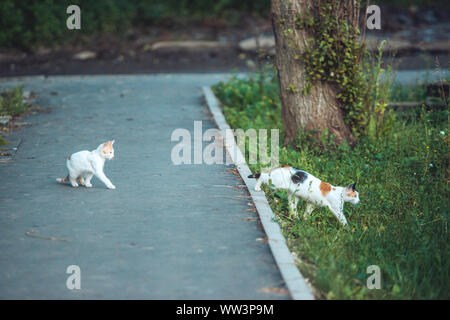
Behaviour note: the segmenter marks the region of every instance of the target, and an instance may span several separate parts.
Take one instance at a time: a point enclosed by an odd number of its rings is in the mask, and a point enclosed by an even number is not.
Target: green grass
[[[29,104],[24,101],[23,94],[23,87],[19,86],[10,89],[6,89],[0,92],[0,116],[9,116],[16,117],[21,115],[25,113],[29,108]],[[0,146],[9,143],[3,139],[0,134]]]
[[[352,150],[347,145],[335,146],[324,136],[325,148],[319,148],[313,141],[308,133],[300,134],[294,144],[280,148],[280,165],[289,165],[300,168],[333,185],[344,185],[357,181],[361,202],[357,207],[346,203],[345,214],[349,221],[350,229],[343,228],[327,209],[316,209],[310,219],[306,221],[288,215],[287,195],[283,191],[265,189],[270,204],[281,226],[291,251],[295,251],[302,262],[299,267],[303,274],[311,280],[320,298],[337,299],[449,299],[449,272],[450,266],[448,240],[449,203],[448,198],[448,111],[429,111],[422,109],[405,121],[396,121],[390,131],[376,139],[360,137],[358,145]],[[233,128],[280,129],[280,142],[284,135],[276,76],[266,79],[262,92],[255,74],[251,80],[234,78],[227,82],[216,85],[213,90],[224,105],[223,111],[228,122]],[[382,273],[382,289],[370,291],[366,286],[367,277],[366,270],[369,265],[379,265]],[[305,203],[301,202],[298,208],[301,214],[305,209]],[[261,170],[258,165],[251,165],[252,172]]]
[[[23,94],[23,87],[19,86],[14,88],[3,90],[5,91],[0,92],[0,116],[10,115],[11,116],[19,116],[28,110],[28,104],[24,101]]]
[[[399,84],[398,83],[393,85],[391,89],[391,100],[389,101],[396,102],[421,102],[425,101],[426,95],[426,84],[407,85]]]

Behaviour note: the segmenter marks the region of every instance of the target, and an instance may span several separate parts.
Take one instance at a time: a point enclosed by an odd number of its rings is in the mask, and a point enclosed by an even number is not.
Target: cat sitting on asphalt
[[[86,150],[77,152],[68,157],[66,164],[69,174],[64,178],[57,178],[56,180],[61,183],[70,182],[73,187],[78,187],[77,181],[82,185],[86,187],[92,187],[91,181],[93,174],[97,177],[110,189],[115,189],[115,187],[103,172],[104,164],[106,159],[110,160],[114,158],[114,150],[113,145],[115,141],[113,139],[112,141],[108,141],[99,145],[97,149],[90,151]]]
[[[261,191],[261,184],[266,184],[276,189],[283,189],[288,191],[288,196],[290,209],[295,215],[297,212],[297,204],[300,197],[308,202],[304,218],[310,215],[314,209],[314,206],[328,207],[335,217],[344,225],[348,224],[343,212],[344,202],[349,202],[356,205],[360,201],[358,192],[356,190],[356,183],[351,184],[346,187],[333,186],[320,180],[307,172],[291,167],[275,168],[267,173],[262,173],[248,176],[251,178],[258,178],[255,188],[256,191]]]

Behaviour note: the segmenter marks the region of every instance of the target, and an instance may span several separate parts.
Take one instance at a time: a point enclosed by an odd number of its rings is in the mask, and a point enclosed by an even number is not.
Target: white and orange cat
[[[79,181],[81,185],[88,187],[92,187],[91,181],[93,174],[97,177],[110,189],[115,189],[115,187],[103,172],[104,164],[106,158],[110,160],[114,158],[114,150],[113,145],[115,141],[113,140],[100,144],[95,150],[91,151],[86,150],[77,152],[68,157],[66,164],[69,174],[64,178],[57,178],[56,180],[61,183],[70,182],[73,187],[78,187],[77,181]]]
[[[346,187],[333,186],[320,180],[307,172],[291,167],[284,167],[274,169],[266,173],[251,175],[248,178],[258,178],[257,182],[255,186],[255,191],[261,191],[261,184],[266,184],[276,189],[283,189],[288,191],[288,196],[290,209],[295,215],[297,212],[297,204],[300,197],[308,202],[304,218],[310,215],[314,209],[314,206],[328,207],[335,217],[344,225],[348,224],[343,211],[344,202],[349,202],[353,204],[359,203],[359,195],[356,189],[356,183],[351,184]]]

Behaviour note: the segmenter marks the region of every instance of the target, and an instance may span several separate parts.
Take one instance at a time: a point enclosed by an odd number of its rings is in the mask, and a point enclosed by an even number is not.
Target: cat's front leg
[[[307,205],[306,210],[303,216],[305,218],[303,219],[307,219],[312,213],[314,209],[314,205],[313,204],[308,202]]]
[[[260,177],[257,180],[255,187],[255,191],[261,191],[261,187],[263,183],[268,184],[270,180],[270,175],[269,175],[265,173],[261,173]]]
[[[296,196],[289,193],[288,195],[288,199],[289,203],[290,211],[295,216],[297,216],[297,212],[298,198]]]
[[[328,206],[330,210],[337,219],[344,225],[348,225],[348,223],[343,212],[339,209],[337,209],[329,205],[330,206]]]
[[[261,176],[257,181],[255,187],[255,191],[259,191],[257,192],[261,191],[261,187],[262,183],[263,182]]]
[[[111,189],[115,189],[116,188],[101,170],[98,170],[95,174],[107,187],[107,188]]]

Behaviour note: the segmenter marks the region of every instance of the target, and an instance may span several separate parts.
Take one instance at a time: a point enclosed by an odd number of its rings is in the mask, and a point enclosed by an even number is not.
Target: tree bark
[[[335,87],[325,82],[319,82],[314,83],[310,92],[305,95],[301,92],[306,83],[304,63],[299,60],[299,56],[308,45],[307,40],[309,36],[306,30],[295,28],[295,17],[303,13],[313,0],[271,0],[271,15],[276,44],[276,55],[275,62],[278,74],[282,107],[282,115],[286,133],[284,144],[290,143],[295,137],[300,129],[308,131],[317,129],[316,137],[320,137],[321,133],[327,128],[330,135],[334,133],[336,143],[341,144],[344,139],[351,145],[355,144],[355,139],[344,120],[340,104],[336,97],[337,92]],[[284,31],[291,28],[292,32],[287,36]]]

